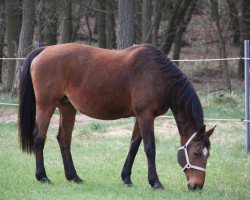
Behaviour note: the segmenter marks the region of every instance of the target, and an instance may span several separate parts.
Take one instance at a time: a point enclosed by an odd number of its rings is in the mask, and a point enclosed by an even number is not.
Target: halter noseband
[[[187,149],[189,144],[196,135],[197,133],[196,131],[189,139],[184,146],[179,147],[178,151],[183,150],[184,150],[186,162],[186,164],[183,168],[183,171],[187,170],[185,169],[190,169],[190,168],[205,172],[206,170],[207,169],[197,166],[193,165],[190,163]]]

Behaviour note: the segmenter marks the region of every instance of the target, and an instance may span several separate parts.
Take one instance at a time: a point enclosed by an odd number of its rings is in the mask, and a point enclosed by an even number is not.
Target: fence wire
[[[225,61],[236,60],[250,60],[250,58],[238,57],[233,57],[231,58],[216,58],[198,59],[188,59],[172,60],[174,62],[209,62],[218,61],[222,61],[227,60]],[[249,120],[242,119],[238,119],[222,118],[204,118],[204,120],[209,121],[223,121],[240,122],[250,122]],[[0,102],[0,105],[5,106],[19,106],[19,104],[11,103]],[[25,60],[25,58],[0,58],[0,60]],[[160,116],[160,118],[165,118],[174,119],[174,117],[172,116]]]

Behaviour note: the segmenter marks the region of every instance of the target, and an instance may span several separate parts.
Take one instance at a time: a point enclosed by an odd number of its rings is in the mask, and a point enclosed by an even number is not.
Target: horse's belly
[[[102,96],[98,96],[92,95],[92,96],[70,99],[70,100],[72,104],[77,110],[86,115],[93,118],[107,120],[112,120],[122,118],[126,118],[134,115],[132,111],[130,103],[124,97],[122,98],[114,98],[106,96],[106,97]]]

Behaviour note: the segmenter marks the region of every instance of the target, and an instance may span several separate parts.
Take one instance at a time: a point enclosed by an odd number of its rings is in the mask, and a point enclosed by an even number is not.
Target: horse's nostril
[[[187,186],[189,190],[193,190],[193,186],[189,183],[188,182]]]
[[[197,184],[191,185],[193,184],[188,183],[187,185],[188,189],[193,191],[196,190],[201,190],[202,188],[203,187]]]

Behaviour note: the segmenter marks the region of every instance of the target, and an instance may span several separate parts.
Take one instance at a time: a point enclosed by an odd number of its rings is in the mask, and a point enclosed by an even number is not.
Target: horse
[[[155,161],[156,154],[154,132],[154,121],[156,117],[164,114],[170,109],[174,116],[179,132],[181,146],[178,151],[178,161],[186,176],[188,189],[193,190],[202,188],[205,181],[205,170],[210,148],[210,139],[215,127],[207,131],[204,124],[204,119],[202,106],[189,78],[162,52],[152,45],[148,44],[135,45],[123,50],[110,50],[74,43],[70,43],[44,47],[34,50],[26,57],[20,77],[18,124],[19,124],[19,140],[21,150],[30,154],[34,153],[36,162],[36,179],[43,183],[51,183],[45,172],[43,152],[48,127],[52,116],[57,107],[60,113],[59,128],[57,138],[59,144],[67,180],[80,184],[83,180],[78,176],[74,166],[70,149],[73,129],[77,110],[93,118],[105,120],[113,120],[121,118],[136,117],[129,150],[121,174],[122,181],[127,186],[132,186],[131,173],[134,160],[141,142],[143,141],[148,167],[148,181],[153,189],[160,190],[164,188],[158,177]]]

